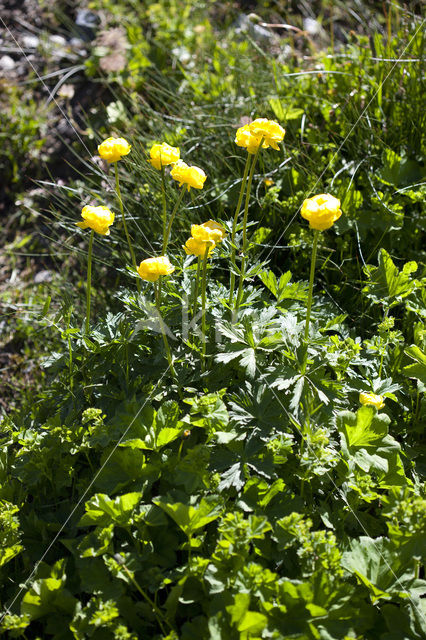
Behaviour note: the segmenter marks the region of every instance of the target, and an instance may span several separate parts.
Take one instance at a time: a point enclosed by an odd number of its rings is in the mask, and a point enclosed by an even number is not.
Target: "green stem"
[[[162,191],[162,213],[163,221],[162,219],[163,225],[163,248],[165,244],[166,233],[167,219],[167,212],[166,195],[165,174],[163,165],[161,165],[161,169]],[[164,255],[164,250],[163,253]]]
[[[247,157],[244,170],[240,191],[236,208],[233,221],[231,237],[231,266],[235,266],[236,249],[235,244],[236,229],[242,201],[244,193],[249,169],[252,158],[252,154],[247,153]],[[232,309],[235,286],[235,273],[231,270],[229,304]]]
[[[195,317],[197,311],[198,301],[199,282],[200,278],[201,266],[201,260],[198,256],[197,267],[195,286],[194,293],[193,306],[192,317]]]
[[[207,245],[203,259],[202,272],[202,371],[204,371],[205,365],[206,343],[206,291],[207,269],[207,264],[209,249],[210,247],[208,243]]]
[[[245,200],[245,205],[243,221],[243,233],[242,254],[242,258],[240,276],[235,312],[237,315],[239,306],[241,302],[243,291],[243,286],[245,278],[246,257],[247,247],[247,226],[249,202],[255,167],[262,143],[262,139],[261,139],[257,150],[252,162],[249,175]]]
[[[155,613],[157,617],[157,620],[163,634],[165,635],[165,630],[162,624],[163,621],[170,629],[174,629],[163,615],[161,611],[154,602],[140,586],[134,577],[132,573],[128,569],[125,564],[121,564],[122,567],[135,587],[152,608]]]
[[[310,275],[307,307],[305,328],[304,339],[305,344],[307,345],[309,334],[310,319],[312,304],[313,290],[313,286],[315,270],[316,259],[317,253],[317,247],[319,235],[319,230],[315,230],[313,243],[311,260]]]
[[[121,194],[119,183],[119,178],[117,162],[114,163],[115,171],[115,175],[116,193],[118,200],[122,218],[123,225],[128,245],[132,260],[132,263],[135,273],[137,272],[136,260],[130,237],[127,226],[124,213],[124,209]],[[137,283],[138,291],[140,291],[140,282],[137,278]]]
[[[93,228],[90,233],[89,242],[88,255],[87,278],[86,301],[86,313],[85,334],[88,335],[90,326],[90,317],[91,295],[91,282],[92,260],[92,254],[94,234]]]
[[[177,211],[181,203],[186,190],[186,184],[182,188],[178,198],[171,214],[164,238],[163,240],[162,255],[165,255],[167,248],[169,240],[171,230],[174,219]]]
[[[156,302],[156,306],[158,313],[161,330],[167,358],[170,370],[174,378],[176,378],[176,372],[173,365],[171,353],[167,337],[165,331],[164,324],[161,313],[161,290],[158,282],[154,282],[155,298]]]

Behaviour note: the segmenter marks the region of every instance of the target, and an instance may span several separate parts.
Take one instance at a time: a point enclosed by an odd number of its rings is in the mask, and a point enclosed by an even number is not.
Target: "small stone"
[[[34,279],[34,283],[37,284],[48,282],[52,281],[52,275],[50,271],[48,270],[42,270],[35,275]]]
[[[62,47],[66,47],[67,43],[66,39],[62,36],[58,35],[53,35],[49,37],[49,41],[55,45],[55,46]]]
[[[10,56],[6,55],[5,55],[0,58],[0,68],[6,71],[9,71],[15,68],[15,62]]]
[[[26,34],[22,36],[21,41],[23,46],[27,48],[37,48],[39,45],[40,41],[38,37],[32,34]]]
[[[323,29],[320,23],[316,20],[312,18],[308,17],[303,19],[303,28],[309,35],[314,36],[322,35],[323,31]]]

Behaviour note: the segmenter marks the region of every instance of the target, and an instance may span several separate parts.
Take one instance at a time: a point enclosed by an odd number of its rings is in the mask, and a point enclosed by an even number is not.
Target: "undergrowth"
[[[285,59],[247,37],[236,36],[230,21],[219,37],[202,10],[193,12],[190,3],[129,3],[123,19],[123,5],[103,7],[110,11],[112,27],[122,26],[126,40],[127,67],[105,78],[98,67],[104,53],[95,48],[86,72],[108,86],[112,100],[88,113],[84,147],[74,145],[76,179],[63,184],[43,179],[45,201],[37,213],[44,235],[63,259],[63,281],[44,284],[27,325],[36,324],[37,340],[46,335],[45,381],[41,390],[4,419],[1,425],[0,518],[1,633],[8,637],[38,638],[297,639],[415,640],[424,638],[425,447],[424,442],[426,359],[424,245],[424,115],[421,78],[424,36],[418,18],[399,9],[392,38],[349,34],[347,44],[333,52],[312,48],[304,62],[294,39],[280,41],[292,48]],[[109,135],[123,135],[133,146],[118,166],[125,221],[138,262],[162,252],[162,174],[148,163],[151,144],[166,141],[208,175],[203,189],[185,195],[174,223],[168,253],[175,270],[156,289],[133,270],[112,167],[96,156],[96,145]],[[236,128],[261,116],[279,121],[287,130],[279,151],[262,150],[256,167],[248,210],[248,265],[237,310],[229,298],[230,269],[240,279],[244,228],[240,221],[232,251],[232,221],[242,181],[246,152],[234,144]],[[304,199],[325,191],[340,199],[343,215],[319,237],[311,321],[306,322],[313,232],[299,214]],[[201,300],[196,260],[182,250],[191,226],[213,218],[228,232],[206,263],[207,296]],[[94,236],[90,329],[85,321],[85,283],[89,232],[76,228],[83,205],[105,205],[116,213],[110,236]],[[170,215],[180,190],[165,170],[164,201]],[[204,334],[193,301],[206,305]],[[359,405],[363,392],[382,397],[374,404]],[[172,363],[162,335],[165,322]]]

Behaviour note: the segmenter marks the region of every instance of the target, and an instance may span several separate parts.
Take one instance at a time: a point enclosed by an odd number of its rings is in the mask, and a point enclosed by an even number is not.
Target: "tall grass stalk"
[[[124,213],[124,209],[121,194],[120,186],[119,181],[118,164],[116,161],[114,164],[115,171],[115,175],[116,193],[121,213],[123,225],[128,245],[132,260],[132,264],[135,272],[135,274],[137,269],[135,256],[131,241],[126,222]],[[140,282],[141,281],[137,280],[137,288],[140,293]]]
[[[88,255],[87,274],[86,302],[86,310],[85,335],[89,335],[90,323],[91,293],[91,282],[92,260],[93,243],[94,235],[94,231],[95,230],[91,229],[89,239]]]
[[[236,255],[235,238],[237,225],[242,201],[246,185],[247,178],[252,158],[252,154],[247,154],[247,156],[237,204],[234,216],[231,235],[231,268],[236,267],[235,260]],[[229,305],[232,310],[235,285],[235,274],[233,270],[231,270],[230,279],[230,284]]]
[[[235,312],[237,313],[242,300],[243,286],[245,278],[246,256],[248,246],[247,237],[247,228],[248,212],[251,190],[255,167],[257,162],[262,143],[262,139],[261,138],[258,148],[251,164],[247,186],[245,201],[245,205],[243,221],[243,231],[242,254],[242,258],[239,284],[236,303]]]

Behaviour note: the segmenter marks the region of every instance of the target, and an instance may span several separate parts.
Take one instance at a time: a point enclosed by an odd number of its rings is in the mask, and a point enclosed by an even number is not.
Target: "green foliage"
[[[107,13],[108,26],[124,29],[126,66],[105,76],[99,71],[106,51],[96,42],[85,68],[87,76],[108,85],[108,105],[92,105],[87,131],[93,152],[96,139],[116,131],[132,140],[132,152],[119,166],[126,217],[139,259],[158,252],[161,242],[161,177],[147,161],[146,150],[157,139],[181,146],[182,156],[207,169],[206,189],[186,198],[173,228],[169,254],[176,270],[161,282],[161,304],[156,305],[152,283],[136,287],[118,214],[110,236],[96,238],[93,286],[96,304],[90,333],[86,334],[76,291],[71,300],[64,289],[62,306],[38,303],[37,320],[23,319],[22,334],[30,324],[56,336],[44,365],[46,380],[42,390],[2,422],[0,436],[0,573],[2,612],[0,635],[7,637],[108,640],[221,638],[243,640],[258,638],[405,640],[424,638],[425,497],[424,492],[425,344],[421,198],[424,169],[421,158],[423,110],[413,59],[421,58],[425,34],[402,12],[394,38],[355,36],[334,56],[310,46],[309,65],[298,58],[298,41],[287,35],[280,43],[294,46],[286,58],[246,37],[236,37],[231,14],[220,24],[207,2],[91,2]],[[208,263],[205,358],[197,318],[191,318],[196,264],[180,250],[190,223],[213,217],[229,227],[237,200],[245,153],[233,144],[235,127],[246,114],[277,117],[287,128],[284,150],[263,152],[255,175],[249,217],[248,270],[238,316],[229,305],[230,233]],[[75,260],[69,279],[81,290],[87,238],[74,228],[81,202],[101,202],[117,209],[109,173],[82,153],[81,177],[52,192],[51,240],[63,241]],[[321,234],[309,336],[304,338],[312,234],[297,213],[310,188],[338,195],[344,213],[333,229]],[[385,407],[358,406],[360,391],[383,395]],[[158,313],[165,321],[176,376],[168,366]],[[165,203],[169,212],[178,194],[165,171]],[[234,237],[237,253],[242,247],[242,225]],[[258,9],[268,19],[274,15],[267,2]],[[402,55],[410,61],[389,67],[387,62]],[[24,138],[27,150],[34,133],[31,123]]]

